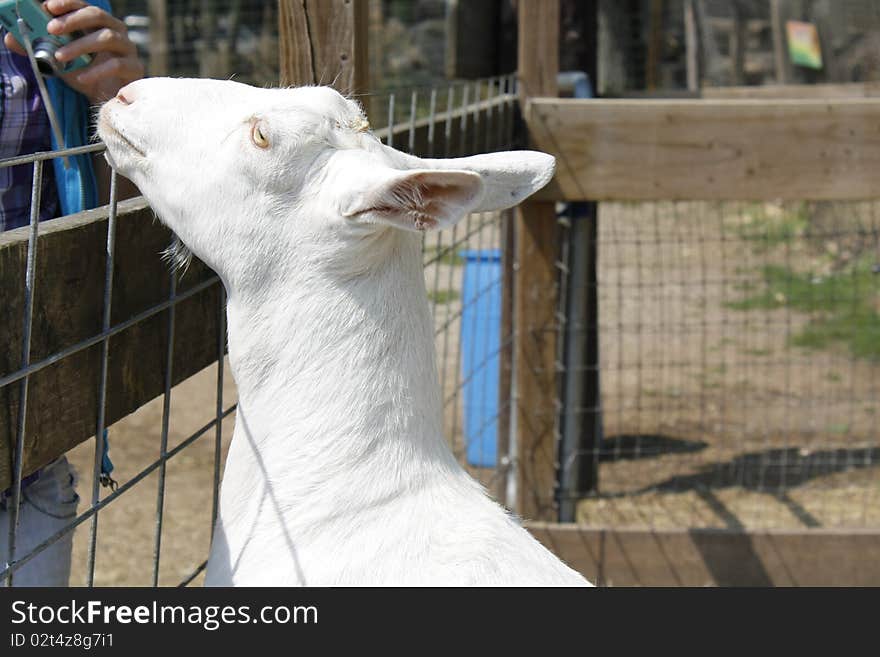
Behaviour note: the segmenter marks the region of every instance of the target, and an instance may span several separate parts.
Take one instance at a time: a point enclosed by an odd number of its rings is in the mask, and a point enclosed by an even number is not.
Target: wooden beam
[[[342,93],[351,94],[366,93],[369,85],[369,73],[367,44],[368,28],[368,0],[279,0],[279,52],[281,85],[301,85],[324,84],[333,86]]]
[[[516,511],[525,518],[543,520],[555,518],[555,489],[557,462],[557,425],[556,418],[557,380],[555,366],[557,323],[555,315],[557,307],[557,223],[554,203],[529,201],[518,206],[516,225],[516,256],[518,265],[514,306],[515,432],[515,456],[512,474],[516,483]],[[555,96],[557,92],[560,17],[558,0],[518,2],[518,70],[520,98],[525,106],[531,96]]]
[[[557,77],[559,69],[559,0],[525,0],[518,3],[518,75],[520,98],[543,96],[554,96],[558,95]]]
[[[748,100],[610,100],[534,99],[525,112],[534,147],[557,156],[557,176],[536,198],[564,200],[847,200],[876,198],[880,175],[880,100],[870,99],[752,101]]]
[[[707,529],[652,530],[647,528],[619,529],[580,526],[573,524],[530,523],[526,525],[534,536],[570,566],[598,585],[621,586],[880,586],[880,530],[812,529],[801,531],[766,530],[762,531]]]
[[[101,333],[104,288],[107,221],[106,207],[54,221],[41,223],[37,248],[31,352],[32,365]],[[97,343],[33,373],[29,378],[23,473],[29,474],[95,434],[101,364],[101,342]],[[171,243],[172,234],[157,222],[142,198],[120,202],[116,243],[111,326],[118,326],[168,299],[170,269],[159,253]],[[163,392],[165,355],[167,344],[167,311],[159,312],[110,337],[106,417],[108,425],[127,415]],[[195,260],[178,285],[178,296],[214,278],[207,288],[180,302],[176,308],[173,372],[174,385],[216,361],[221,289],[213,271]],[[24,290],[29,227],[0,233],[0,302],[5,320],[0,324],[0,379],[14,374],[21,366]],[[0,491],[11,485],[12,448],[16,440],[20,382],[16,381],[0,389]]]

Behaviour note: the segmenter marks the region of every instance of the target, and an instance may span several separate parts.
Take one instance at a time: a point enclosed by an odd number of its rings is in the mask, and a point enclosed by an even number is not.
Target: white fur
[[[554,158],[535,152],[509,152],[452,160],[421,160],[387,148],[367,131],[360,107],[329,88],[259,89],[228,81],[153,79],[135,82],[102,108],[98,127],[113,167],[136,183],[161,218],[193,252],[218,272],[228,291],[229,356],[240,396],[235,431],[225,468],[219,514],[205,583],[212,585],[583,585],[588,582],[545,549],[464,472],[449,450],[441,429],[441,404],[430,315],[421,263],[419,230],[450,225],[472,211],[511,207],[546,183],[553,174]]]

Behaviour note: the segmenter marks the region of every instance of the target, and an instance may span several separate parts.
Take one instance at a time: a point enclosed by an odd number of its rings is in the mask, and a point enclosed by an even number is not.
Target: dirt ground
[[[795,348],[790,341],[812,318],[783,304],[775,309],[742,310],[731,308],[754,285],[761,266],[778,261],[802,268],[825,267],[828,259],[801,245],[801,235],[760,247],[743,237],[742,227],[757,221],[750,205],[689,204],[603,205],[601,210],[599,280],[604,441],[598,454],[600,491],[578,503],[578,521],[592,525],[668,527],[746,527],[750,528],[867,527],[880,525],[880,362],[853,356],[843,343],[816,349]],[[446,400],[447,435],[459,455],[464,447],[460,361],[462,261],[454,255],[459,249],[500,247],[500,224],[488,215],[458,229],[454,242],[449,232],[426,242],[426,279],[437,325],[438,363]],[[212,429],[168,462],[158,583],[173,586],[190,576],[208,555],[216,435]],[[159,473],[153,473],[99,514],[95,584],[149,585],[152,581]],[[162,422],[161,397],[110,428],[111,452],[118,482],[123,484],[158,457]],[[215,409],[216,365],[172,390],[169,449],[211,420]],[[89,522],[76,530],[73,584],[85,583]],[[85,482],[90,481],[94,449],[89,441],[68,455]],[[224,457],[235,415],[224,420],[220,454]],[[224,407],[235,402],[234,384],[226,368]],[[497,471],[471,469],[490,488],[498,479]],[[760,210],[771,218],[782,211],[771,205]],[[85,508],[90,486],[79,486]]]
[[[191,574],[207,557],[210,540],[216,433],[211,429],[167,462],[159,574],[159,585],[177,585]],[[99,513],[95,565],[95,586],[121,585],[148,586],[152,583],[157,521],[157,497],[160,474],[156,471],[146,477]],[[110,455],[114,465],[113,478],[122,485],[159,458],[162,431],[163,401],[161,396],[110,428]],[[217,369],[214,365],[172,389],[169,421],[168,450],[213,420],[216,401]],[[80,512],[90,501],[95,441],[88,441],[67,454],[79,476]],[[72,586],[86,583],[90,522],[77,528],[74,538]],[[235,387],[227,365],[224,380],[224,409],[235,403]],[[221,458],[225,457],[234,424],[234,414],[224,419]]]

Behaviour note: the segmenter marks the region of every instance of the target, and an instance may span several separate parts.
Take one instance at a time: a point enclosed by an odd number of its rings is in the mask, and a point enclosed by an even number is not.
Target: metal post
[[[598,205],[594,202],[575,202],[569,204],[565,214],[568,225],[567,259],[563,264],[562,334],[561,361],[563,369],[560,394],[559,441],[556,499],[559,522],[572,522],[576,520],[577,501],[583,495],[598,488],[598,464],[603,435],[600,379],[597,268],[598,248]],[[569,88],[572,96],[580,98],[593,97],[592,84],[597,72],[598,34],[598,2],[580,4],[581,13],[577,17],[579,30],[589,42],[579,62],[584,71],[559,74],[559,89]]]

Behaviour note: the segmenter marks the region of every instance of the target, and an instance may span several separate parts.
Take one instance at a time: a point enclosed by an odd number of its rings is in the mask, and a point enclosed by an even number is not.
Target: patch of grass
[[[810,322],[789,340],[792,345],[812,349],[825,349],[833,343],[846,344],[855,357],[880,360],[880,308],[877,304],[878,276],[872,273],[870,262],[862,261],[845,270],[821,277],[795,272],[789,268],[776,265],[767,265],[761,269],[762,287],[754,295],[726,304],[731,309],[746,311],[755,310],[771,310],[785,308],[809,314]]]
[[[773,352],[769,349],[753,348],[744,350],[746,354],[759,357],[771,355]]]
[[[850,432],[850,425],[846,423],[838,423],[827,426],[827,431],[832,434],[839,435],[844,435]]]
[[[456,290],[449,289],[432,290],[427,294],[430,301],[436,304],[441,305],[447,304],[459,298],[459,294]]]
[[[842,381],[843,377],[839,373],[835,372],[827,372],[824,378],[829,381],[836,383]]]

